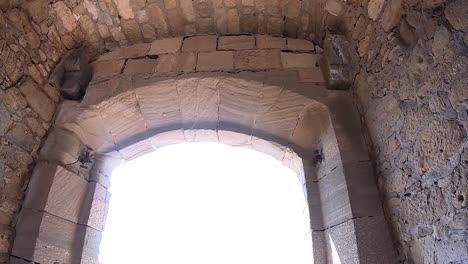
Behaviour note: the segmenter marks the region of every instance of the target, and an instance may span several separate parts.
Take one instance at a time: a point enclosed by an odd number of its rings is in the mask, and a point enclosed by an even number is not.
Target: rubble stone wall
[[[349,1],[341,26],[352,43],[356,58],[356,73],[353,91],[363,122],[367,126],[380,188],[388,221],[391,225],[401,261],[407,263],[468,263],[468,146],[467,142],[468,110],[468,0],[370,0],[366,1]]]

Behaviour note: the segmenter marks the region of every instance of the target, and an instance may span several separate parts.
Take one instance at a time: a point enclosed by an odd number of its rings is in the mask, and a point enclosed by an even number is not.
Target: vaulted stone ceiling
[[[0,7],[3,11],[8,10],[9,17],[19,29],[40,28],[40,32],[47,33],[49,26],[55,25],[54,34],[58,34],[67,48],[72,47],[85,39],[91,46],[100,51],[130,44],[142,42],[149,42],[155,39],[171,36],[177,36],[212,33],[227,34],[252,33],[282,35],[294,38],[298,37],[315,41],[321,40],[325,26],[332,27],[336,24],[336,15],[340,12],[341,8],[339,1],[329,0],[328,4],[323,0],[194,0],[73,0],[57,1],[37,0],[27,1],[11,0],[1,2]],[[32,23],[28,23],[28,15]],[[18,8],[24,9],[25,13]]]

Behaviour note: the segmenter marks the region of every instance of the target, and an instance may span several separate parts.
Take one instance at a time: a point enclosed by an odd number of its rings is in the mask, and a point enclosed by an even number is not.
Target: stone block
[[[463,0],[458,0],[456,1],[450,2],[445,9],[444,14],[447,19],[454,29],[465,32],[468,32],[468,20],[466,15],[468,11],[468,7],[465,1]]]
[[[202,52],[198,53],[198,58],[196,70],[199,71],[207,71],[230,70],[234,69],[234,51],[214,51],[212,52]]]
[[[318,67],[314,67],[312,68],[302,68],[298,69],[299,78],[300,82],[313,83],[324,83],[325,81],[324,79],[322,70]]]
[[[383,216],[379,216],[377,217],[365,217],[353,219],[354,225],[354,229],[357,243],[357,247],[360,263],[373,263],[392,264],[396,263],[397,257],[394,248],[388,224]],[[445,262],[437,262],[441,264]]]
[[[39,155],[40,159],[45,160],[54,161],[64,165],[72,164],[78,161],[83,148],[81,140],[72,132],[66,130],[60,129],[53,129],[45,141]]]
[[[269,35],[257,35],[256,38],[256,44],[258,49],[285,49],[287,48],[286,43],[286,38],[267,36]]]
[[[312,68],[317,67],[318,64],[321,56],[316,54],[304,53],[281,52],[281,58],[282,64],[284,68]]]
[[[47,121],[51,121],[54,114],[55,108],[55,104],[36,84],[33,80],[28,78],[19,88],[19,89],[32,109],[38,113],[40,117]]]
[[[12,251],[13,255],[23,259],[27,259],[39,263],[79,263],[80,256],[82,251],[82,244],[78,242],[84,237],[84,231],[85,227],[46,213],[23,208],[19,215],[16,230],[16,235]]]
[[[170,54],[166,54],[161,56],[158,60],[158,64],[156,67],[156,73],[168,73],[175,72],[173,73],[182,72],[190,72],[194,70],[196,66],[196,57],[195,53],[191,52],[182,52],[184,53]]]
[[[349,198],[353,217],[382,216],[381,202],[379,196],[371,162],[369,161],[362,161],[360,162],[344,162],[342,167],[346,178],[347,188]],[[342,168],[336,168],[335,171],[339,172]]]
[[[309,213],[311,228],[313,230],[323,230],[324,228],[323,224],[323,220],[321,204],[319,188],[319,184],[316,182],[309,181],[304,184],[306,185],[305,186],[307,191],[307,197],[309,208]]]
[[[183,38],[182,37],[179,37],[175,38],[170,38],[152,41],[151,48],[149,52],[149,55],[157,55],[169,53],[177,53],[180,49],[182,45]]]
[[[287,41],[287,49],[293,51],[314,51],[315,47],[314,43],[313,43],[310,41],[302,39],[294,39],[288,38]]]
[[[139,58],[144,57],[148,55],[152,44],[150,43],[143,43],[139,44],[135,44],[130,46],[120,48],[110,52],[106,53],[99,57],[98,61],[105,60],[115,60],[133,58]]]
[[[141,59],[129,59],[126,64],[123,73],[127,75],[141,74],[148,73],[152,73],[155,71],[157,63],[157,59],[143,58]]]
[[[329,173],[329,174],[319,179],[319,188],[322,207],[323,219],[324,227],[327,228],[344,222],[352,218],[352,212],[345,176],[342,169],[337,168]]]
[[[348,89],[351,85],[353,80],[353,75],[351,69],[351,60],[349,50],[348,50],[351,46],[344,35],[336,34],[327,34],[324,43],[324,53],[322,60],[321,67],[323,71],[325,80],[329,89],[337,89],[344,90]]]
[[[100,242],[101,244],[102,233],[99,231],[89,227],[87,227],[84,231],[83,245],[81,257],[81,264],[96,264],[100,263],[98,258],[99,250]]]
[[[110,193],[101,184],[94,182],[89,182],[86,195],[82,208],[83,208],[80,217],[79,223],[93,228],[103,232],[106,221],[108,210],[110,197]]]
[[[86,180],[58,165],[44,162],[40,162],[36,166],[33,172],[26,197],[23,206],[25,208],[47,212],[51,214],[78,224],[79,218],[85,197],[87,192],[88,184]]]
[[[312,238],[313,252],[314,260],[314,264],[327,264],[327,245],[324,231],[312,231],[312,235],[311,233]]]
[[[93,81],[97,79],[105,78],[111,76],[117,75],[121,73],[126,60],[122,59],[120,60],[99,61],[95,62],[92,66],[93,70]]]
[[[329,263],[345,263],[356,264],[361,263],[359,254],[357,246],[356,235],[355,229],[353,224],[353,220],[349,220],[349,221],[338,224],[332,227],[325,231],[325,236],[327,244],[327,248],[328,258]],[[367,262],[361,262],[364,263],[369,263]]]
[[[187,52],[187,51],[191,52],[208,51],[215,51],[217,47],[217,36],[213,35],[207,35],[203,36],[196,36],[185,38],[182,47],[182,51]]]
[[[235,52],[235,68],[243,70],[246,69],[258,70],[263,69],[276,69],[281,68],[281,64],[280,53],[278,50],[270,50],[264,49],[266,50],[243,50]]]
[[[218,42],[218,50],[238,50],[255,49],[255,40],[254,36],[241,35],[239,36],[223,36],[219,37]]]

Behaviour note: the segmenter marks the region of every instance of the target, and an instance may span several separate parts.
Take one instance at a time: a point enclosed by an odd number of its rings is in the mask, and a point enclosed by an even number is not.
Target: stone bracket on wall
[[[351,46],[345,35],[328,33],[325,38],[324,43],[324,53],[322,59],[322,69],[328,89],[339,90],[348,90],[353,81],[353,77],[351,65],[351,58],[349,50]]]
[[[64,98],[74,100],[78,100],[82,98],[89,83],[92,77],[92,70],[88,62],[86,51],[82,48],[70,50],[56,67],[48,79],[50,83],[60,90],[61,93]]]

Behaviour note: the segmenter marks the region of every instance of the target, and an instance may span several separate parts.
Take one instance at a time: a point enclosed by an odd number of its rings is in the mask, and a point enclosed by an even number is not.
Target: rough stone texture
[[[195,37],[190,37],[184,40],[183,46],[182,47],[182,51],[186,52],[187,51],[193,52],[194,51],[212,51],[216,50],[217,46],[217,37],[215,36],[193,36]]]
[[[256,44],[259,49],[286,49],[286,39],[278,37],[274,37],[266,35],[257,35],[256,38]]]
[[[58,98],[55,89],[42,84],[66,51],[83,45],[91,55],[125,46],[136,40],[149,42],[169,36],[207,33],[248,32],[282,35],[313,40],[320,44],[326,28],[332,31],[342,27],[348,35],[349,49],[359,51],[352,68],[359,71],[354,84],[353,91],[365,124],[369,129],[378,180],[383,194],[392,193],[384,202],[387,218],[392,226],[401,262],[414,262],[461,263],[465,261],[466,230],[461,219],[466,219],[466,197],[463,192],[464,171],[462,153],[466,153],[466,78],[467,60],[466,5],[464,0],[430,0],[345,2],[343,15],[334,20],[322,10],[325,3],[314,1],[290,2],[274,1],[228,1],[229,13],[225,4],[216,5],[209,1],[179,1],[170,13],[164,6],[164,1],[149,1],[145,7],[144,2],[131,0],[119,1],[70,0],[47,3],[35,0],[21,6],[19,1],[1,1],[0,7],[0,133],[2,144],[0,148],[0,164],[3,177],[17,179],[6,183],[2,190],[0,217],[1,221],[0,258],[4,258],[12,234],[5,226],[10,224],[21,201],[22,192],[43,135],[50,125],[48,119],[52,110],[43,111],[50,103],[38,105],[30,95],[28,100],[18,88],[27,83],[37,83],[33,93],[41,90],[46,102],[57,102]],[[136,48],[118,49],[103,60],[147,57],[151,44],[147,43]],[[80,137],[93,138],[92,145],[101,145],[102,132],[98,124],[86,129],[75,124],[68,124],[67,129],[80,132]],[[451,130],[437,128],[457,140],[464,140],[458,145],[428,133],[428,126],[433,127],[434,120],[440,124],[459,124]],[[416,227],[401,217],[402,207],[420,200],[422,205],[411,207],[414,214],[411,219],[433,222]],[[439,203],[441,194],[447,201],[447,212],[441,219],[426,216],[429,209],[438,217],[439,211],[421,206],[430,200],[444,208],[443,203]],[[416,143],[422,145],[424,135],[425,145],[440,146],[451,155],[438,154],[432,158],[422,152],[418,155]],[[254,66],[248,70],[270,68],[262,59],[259,67],[248,58],[265,58],[250,51],[243,55],[243,65]],[[127,20],[136,21],[143,35],[131,34],[137,26],[125,27]],[[171,71],[176,58],[168,57]],[[264,89],[269,93],[275,94],[275,89]],[[179,14],[183,21],[178,18],[168,14]],[[283,39],[277,45],[283,50]],[[281,59],[279,54],[272,61]],[[111,93],[118,89],[112,86]],[[89,130],[99,135],[90,135]],[[35,143],[31,148],[31,137]]]
[[[281,67],[280,56],[280,52],[273,50],[242,50],[235,53],[235,67],[238,69],[249,69],[247,68],[256,69],[272,69]]]
[[[198,54],[197,71],[205,71],[226,70],[232,70],[234,67],[234,51],[215,51],[213,52],[203,52]]]
[[[344,20],[352,47],[358,51],[355,58],[359,73],[354,81],[353,91],[365,124],[370,130],[369,140],[372,144],[372,156],[375,160],[378,184],[384,199],[385,216],[390,224],[398,254],[398,260],[402,263],[463,263],[467,261],[466,219],[463,224],[459,219],[466,218],[466,168],[467,116],[466,71],[468,67],[467,48],[463,40],[467,18],[466,1],[423,0],[405,1],[370,1],[367,5],[351,4],[347,9],[349,19]]]
[[[218,50],[240,50],[251,49],[255,49],[255,37],[253,36],[223,36],[218,39]]]
[[[452,3],[448,4],[445,10],[445,16],[454,29],[465,32],[468,32],[468,20],[467,16],[468,12],[468,8],[466,2],[462,0],[457,0],[459,1],[450,2]]]
[[[149,52],[149,55],[156,55],[168,53],[174,53],[179,51],[181,47],[182,43],[182,38],[170,38],[168,39],[156,40],[151,44],[151,48]]]

